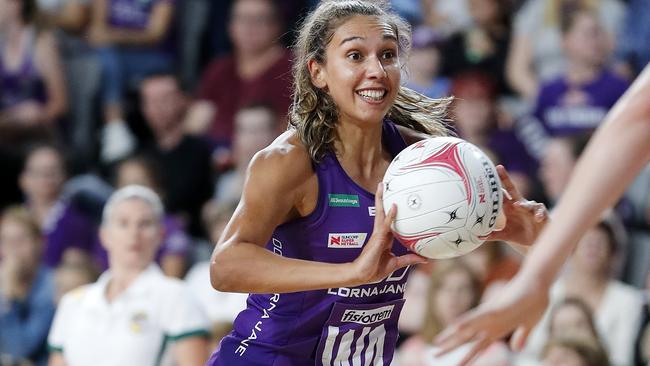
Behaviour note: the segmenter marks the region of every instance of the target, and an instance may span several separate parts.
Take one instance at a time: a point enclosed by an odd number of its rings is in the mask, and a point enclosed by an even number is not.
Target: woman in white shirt
[[[174,363],[180,366],[202,366],[207,358],[207,320],[194,299],[181,281],[164,276],[159,267],[153,263],[154,256],[162,238],[161,220],[163,211],[162,205],[157,195],[148,188],[132,185],[116,191],[105,205],[100,233],[101,240],[109,255],[109,269],[93,284],[76,289],[64,296],[57,310],[48,341],[51,352],[49,366],[120,365],[166,365]]]

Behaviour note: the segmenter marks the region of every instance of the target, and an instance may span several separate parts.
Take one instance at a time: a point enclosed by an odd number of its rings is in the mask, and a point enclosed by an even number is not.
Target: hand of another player
[[[525,199],[521,194],[510,178],[506,170],[502,165],[498,165],[497,170],[506,194],[503,203],[503,210],[506,220],[505,225],[502,229],[493,231],[492,233],[481,239],[490,240],[500,240],[522,245],[527,246],[532,245],[537,237],[548,221],[548,211],[544,204]]]
[[[533,278],[518,274],[500,291],[500,296],[494,297],[473,310],[465,314],[439,334],[434,341],[435,345],[440,348],[439,355],[444,354],[466,343],[474,342],[469,351],[458,366],[465,366],[479,354],[493,343],[501,339],[516,330],[510,341],[512,350],[521,350],[531,330],[541,318],[548,304],[548,286],[543,285]]]
[[[413,253],[397,256],[392,253],[393,237],[391,229],[391,225],[396,215],[397,207],[393,205],[387,214],[385,214],[383,204],[383,184],[380,183],[375,196],[375,216],[373,232],[360,255],[353,263],[357,285],[370,283],[381,281],[397,269],[413,264],[426,262],[426,258]]]

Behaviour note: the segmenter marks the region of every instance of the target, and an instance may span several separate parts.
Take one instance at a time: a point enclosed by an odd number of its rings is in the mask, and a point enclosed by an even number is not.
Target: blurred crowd
[[[99,356],[111,364],[165,364],[173,359],[202,366],[208,352],[231,328],[235,316],[245,305],[246,295],[216,292],[209,284],[209,255],[239,201],[248,162],[287,127],[286,116],[291,100],[291,45],[298,22],[318,0],[0,0],[0,262],[0,365],[62,365],[62,353],[83,362]],[[505,165],[523,196],[552,205],[562,194],[575,163],[592,132],[650,58],[650,0],[392,0],[392,7],[413,25],[411,52],[403,61],[403,85],[433,98],[455,96],[448,118],[455,133],[485,150],[497,162]],[[617,205],[583,237],[553,288],[550,307],[522,352],[512,353],[504,342],[493,344],[474,365],[650,365],[650,167],[642,172]],[[433,338],[449,323],[490,296],[498,296],[500,286],[517,272],[522,258],[501,243],[489,243],[460,259],[432,262],[414,269],[408,284],[395,366],[432,366]],[[107,342],[113,351],[104,355],[89,354],[93,342]],[[118,286],[131,275],[138,280],[126,289]],[[147,290],[154,282],[160,291]]]

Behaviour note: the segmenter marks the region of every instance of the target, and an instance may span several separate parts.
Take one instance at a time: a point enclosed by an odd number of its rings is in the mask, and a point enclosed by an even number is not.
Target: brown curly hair
[[[387,2],[383,1],[349,0],[324,0],[303,22],[294,46],[295,61],[293,66],[294,86],[293,103],[289,111],[289,128],[295,129],[302,142],[308,149],[312,160],[317,162],[329,151],[333,151],[333,144],[336,138],[335,127],[338,120],[337,106],[327,93],[313,85],[307,64],[311,59],[321,64],[326,63],[325,54],[326,48],[331,40],[336,29],[350,17],[358,15],[378,17],[392,28],[397,38],[401,59],[408,53],[411,43],[411,32],[409,24],[389,10]],[[446,135],[450,133],[445,123],[447,108],[452,98],[432,99],[402,86],[399,90],[393,105],[386,116],[396,124],[431,135]]]

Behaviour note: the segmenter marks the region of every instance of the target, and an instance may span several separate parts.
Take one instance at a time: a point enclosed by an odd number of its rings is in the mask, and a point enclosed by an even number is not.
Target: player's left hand
[[[510,178],[506,170],[501,164],[496,167],[504,190],[503,212],[505,216],[505,222],[496,224],[499,228],[481,239],[488,240],[498,240],[505,241],[526,246],[532,245],[537,237],[548,221],[548,211],[543,203],[539,203],[525,199],[521,194]]]

